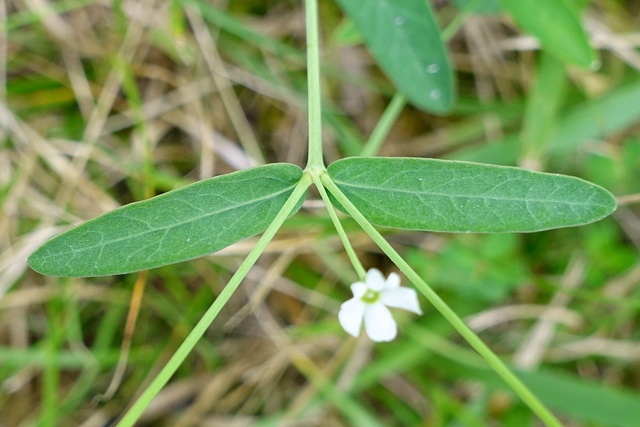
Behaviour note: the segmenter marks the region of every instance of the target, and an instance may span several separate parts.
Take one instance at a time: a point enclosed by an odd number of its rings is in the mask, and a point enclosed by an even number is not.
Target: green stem
[[[143,184],[142,198],[147,199],[154,196],[155,188],[155,169],[153,158],[153,150],[150,133],[148,128],[147,121],[144,115],[142,98],[130,64],[118,56],[114,61],[114,65],[119,72],[122,83],[122,87],[135,119],[135,128],[138,133],[141,140],[142,148],[142,158],[143,170],[141,174],[140,180]]]
[[[61,372],[60,369],[60,355],[65,338],[66,326],[63,321],[64,315],[64,304],[62,300],[62,295],[56,295],[47,303],[48,325],[47,323],[48,330],[45,348],[46,360],[42,374],[42,383],[41,404],[42,410],[37,425],[45,427],[54,427],[58,425],[59,411],[59,396]]]
[[[449,25],[441,31],[441,36],[444,41],[449,41],[462,26],[466,18],[473,14],[473,12],[480,7],[484,0],[474,0],[466,3],[449,24]]]
[[[318,174],[313,174],[312,179],[325,203],[327,210],[346,251],[349,259],[353,266],[360,280],[364,282],[366,275],[366,271],[362,265],[349,241],[346,233],[338,217],[325,189],[320,180]]]
[[[406,104],[407,101],[405,96],[401,93],[397,92],[387,107],[373,131],[362,152],[361,155],[366,157],[375,156],[389,133]]]
[[[322,183],[336,199],[358,223],[362,228],[397,266],[416,287],[443,316],[486,361],[489,365],[512,389],[547,426],[554,427],[561,427],[562,425],[557,419],[527,387],[506,365],[463,321],[404,260],[340,190],[327,174],[323,173],[320,177]]]
[[[321,116],[320,62],[319,64],[319,48],[318,11],[317,0],[305,0],[306,7],[307,43],[308,108],[309,137],[308,144],[308,158],[307,169],[324,169],[322,143]]]
[[[128,427],[134,424],[156,395],[169,380],[207,330],[233,294],[274,235],[291,213],[302,197],[312,180],[305,173],[295,188],[272,222],[261,237],[254,248],[250,252],[218,297],[185,339],[175,353],[118,424],[119,427]]]

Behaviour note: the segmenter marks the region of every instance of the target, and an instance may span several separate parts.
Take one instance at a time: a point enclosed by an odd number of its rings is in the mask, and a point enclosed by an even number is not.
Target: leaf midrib
[[[394,188],[392,190],[379,187],[376,187],[359,184],[354,184],[342,181],[332,178],[337,185],[342,185],[346,187],[356,188],[377,191],[381,191],[407,194],[415,196],[423,195],[436,196],[451,198],[465,198],[485,200],[506,201],[535,202],[546,203],[550,202],[566,204],[566,205],[587,206],[592,206],[607,207],[603,204],[583,202],[572,202],[559,200],[545,199],[523,198],[491,197],[477,195],[453,195],[445,193],[431,192],[416,192],[408,190]]]
[[[187,224],[192,223],[211,216],[220,214],[225,212],[257,203],[261,201],[276,197],[294,188],[298,184],[296,183],[280,191],[272,193],[271,194],[229,207],[215,211],[184,221],[173,224],[169,226],[156,228],[155,229],[147,230],[138,234],[134,234],[124,237],[101,242],[101,243],[76,249],[72,249],[71,252],[75,253],[93,249],[97,247],[109,245],[123,241],[139,238],[148,234],[164,230],[168,230]]]

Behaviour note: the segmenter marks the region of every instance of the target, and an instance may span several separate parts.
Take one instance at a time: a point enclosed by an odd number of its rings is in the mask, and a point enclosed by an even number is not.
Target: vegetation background
[[[0,409],[2,426],[105,426],[117,419],[157,372],[225,284],[255,240],[249,239],[208,257],[143,273],[112,277],[71,279],[40,276],[27,268],[25,258],[43,242],[71,226],[118,207],[202,179],[268,162],[287,161],[304,167],[306,159],[306,101],[304,9],[301,1],[215,0],[0,0]],[[614,216],[584,227],[529,234],[462,235],[387,231],[387,238],[496,351],[521,371],[526,383],[570,426],[640,426],[640,332],[637,328],[640,308],[640,135],[640,3],[635,1],[587,0],[584,23],[601,56],[601,69],[592,72],[568,68],[538,50],[536,40],[522,33],[488,0],[475,14],[460,15],[461,1],[432,1],[442,25],[454,31],[447,45],[457,73],[459,98],[451,114],[437,117],[407,106],[381,150],[382,155],[448,158],[518,166],[578,176],[603,185],[619,198],[620,207]],[[423,300],[424,315],[418,318],[398,312],[401,336],[394,342],[374,345],[365,338],[353,340],[339,327],[336,315],[355,277],[321,202],[312,193],[303,210],[290,219],[181,370],[151,405],[140,424],[159,426],[349,425],[430,426],[538,425],[535,418]],[[325,143],[328,162],[358,153],[395,92],[334,2],[321,1]],[[118,366],[135,281],[146,284],[126,366],[117,388],[109,387]],[[351,220],[343,221],[365,266],[390,272],[393,267]]]

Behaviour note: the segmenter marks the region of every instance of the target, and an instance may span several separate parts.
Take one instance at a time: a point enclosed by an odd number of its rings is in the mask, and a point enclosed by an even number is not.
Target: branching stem
[[[319,177],[322,183],[336,199],[358,223],[363,229],[428,300],[463,337],[487,362],[490,366],[512,389],[548,427],[562,427],[561,423],[512,371],[505,364],[463,321],[415,271],[409,265],[393,248],[341,191],[329,176],[325,173]]]

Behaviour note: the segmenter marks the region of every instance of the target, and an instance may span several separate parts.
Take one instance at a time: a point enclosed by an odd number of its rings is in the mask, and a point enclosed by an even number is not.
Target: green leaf
[[[542,51],[540,57],[533,84],[528,99],[520,138],[521,144],[520,150],[522,159],[529,163],[523,164],[539,164],[546,153],[547,145],[552,136],[558,121],[558,114],[564,98],[567,78],[564,64],[556,58]]]
[[[331,38],[336,45],[341,47],[346,46],[351,46],[363,43],[362,36],[356,29],[351,20],[345,18],[334,30]]]
[[[564,62],[584,68],[595,68],[599,63],[595,52],[590,46],[588,37],[581,23],[579,13],[564,0],[498,0],[503,9],[508,12],[523,30],[538,38],[544,49]]]
[[[632,83],[620,86],[598,99],[590,99],[574,107],[561,117],[556,124],[554,135],[547,143],[547,150],[551,163],[566,165],[568,156],[575,156],[576,151],[582,150],[585,145],[593,145],[595,141],[604,141],[611,135],[625,130],[634,125],[640,118],[640,80]],[[481,162],[486,161],[494,163],[499,162],[506,165],[515,165],[518,154],[518,145],[519,141],[516,135],[509,135],[503,139],[480,145],[452,153],[451,157],[460,160]]]
[[[454,100],[453,78],[452,71],[439,30],[428,2],[421,0],[368,0],[365,7],[362,0],[337,0],[339,4],[349,17],[363,37],[367,46],[379,64],[400,91],[417,107],[438,113],[446,112],[452,105]]]
[[[574,177],[535,172],[517,168],[431,159],[409,158],[354,158],[341,159],[328,166],[328,173],[335,183],[368,220],[377,225],[408,229],[454,232],[529,232],[584,224],[598,220],[614,211],[616,204],[614,197],[601,187]]]
[[[497,13],[502,12],[502,7],[499,5],[498,0],[454,0],[454,4],[458,9],[463,10],[470,9],[473,14],[493,14]]]
[[[28,262],[33,269],[43,274],[69,277],[112,275],[147,269],[196,258],[218,250],[265,230],[274,218],[291,193],[302,175],[302,169],[290,164],[271,164],[233,173],[201,181],[147,200],[127,205],[85,223],[62,234],[45,243],[29,257]]]

